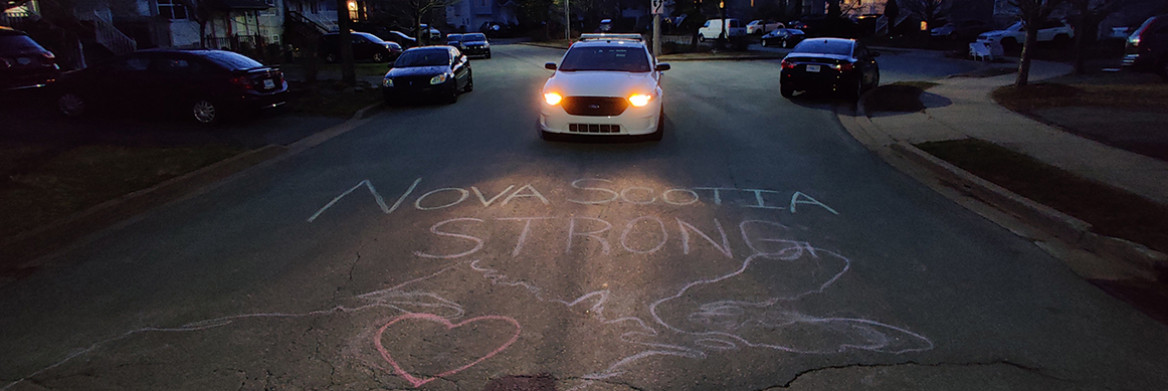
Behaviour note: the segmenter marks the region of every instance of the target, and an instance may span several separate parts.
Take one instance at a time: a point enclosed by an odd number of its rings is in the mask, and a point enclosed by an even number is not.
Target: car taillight
[[[238,76],[230,80],[231,84],[233,84],[243,88],[246,90],[250,90],[254,89],[254,87],[246,76]]]
[[[781,65],[782,69],[794,69],[796,66],[796,64],[792,62],[788,62],[787,60],[782,60]]]
[[[850,71],[854,69],[854,64],[852,63],[844,63],[840,64],[837,64],[835,68],[839,71]]]

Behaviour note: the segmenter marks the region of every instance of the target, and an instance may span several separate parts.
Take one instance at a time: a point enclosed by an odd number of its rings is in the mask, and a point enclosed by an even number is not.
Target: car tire
[[[224,114],[221,106],[208,99],[195,99],[190,106],[190,110],[191,118],[197,123],[203,125],[214,125],[220,123]]]
[[[80,94],[73,92],[65,92],[57,99],[58,111],[64,116],[70,118],[79,118],[84,116],[88,107],[88,103],[86,101]]]
[[[647,139],[651,141],[661,141],[663,138],[665,127],[665,115],[662,107],[659,117],[656,130],[648,135],[647,134]]]
[[[762,39],[760,43],[762,47],[768,47],[768,43],[766,39]]]
[[[466,92],[472,92],[474,88],[473,73],[468,73],[468,78],[466,86],[465,86],[463,91]]]
[[[492,52],[488,51],[485,57],[486,59],[490,59],[491,57],[491,53]]]
[[[457,80],[453,80],[451,86],[449,89],[449,94],[446,98],[445,103],[448,104],[453,104],[457,102],[459,95],[459,90],[457,86]]]
[[[1015,52],[1018,48],[1018,42],[1013,38],[1005,38],[1000,41],[1000,43],[1003,49],[1008,52]]]
[[[844,91],[846,97],[852,100],[858,101],[863,94],[864,88],[862,77],[858,76],[854,84]]]
[[[699,42],[705,42],[707,40],[703,34],[699,34],[698,38]]]
[[[1059,34],[1053,38],[1052,42],[1055,46],[1060,48],[1067,47],[1070,42],[1070,37],[1065,34]]]
[[[781,85],[780,86],[780,92],[783,97],[789,99],[793,98],[795,90],[793,88]]]

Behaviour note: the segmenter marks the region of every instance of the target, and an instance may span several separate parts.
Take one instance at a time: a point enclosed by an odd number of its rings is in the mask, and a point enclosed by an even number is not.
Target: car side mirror
[[[462,62],[466,62],[468,61],[468,57],[466,55],[462,55],[460,58],[461,63]]]
[[[556,64],[552,62],[549,62],[545,63],[545,69],[552,70],[556,70],[557,68]]]
[[[671,67],[669,63],[659,63],[655,66],[656,71],[666,71],[671,69]]]

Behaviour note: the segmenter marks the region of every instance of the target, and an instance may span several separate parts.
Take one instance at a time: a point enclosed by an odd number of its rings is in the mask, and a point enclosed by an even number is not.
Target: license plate
[[[265,89],[274,89],[275,85],[274,80],[270,79],[264,79],[263,81],[263,85]]]
[[[820,72],[821,70],[821,66],[819,65],[806,65],[806,71],[809,72]]]

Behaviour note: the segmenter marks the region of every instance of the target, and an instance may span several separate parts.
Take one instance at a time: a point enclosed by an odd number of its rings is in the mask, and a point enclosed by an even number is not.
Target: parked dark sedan
[[[460,92],[473,90],[473,76],[469,60],[457,48],[450,46],[426,46],[406,50],[397,60],[390,71],[384,76],[382,84],[383,96],[387,102],[392,103],[423,97],[439,97],[450,103],[456,102]]]
[[[285,103],[288,85],[281,72],[237,53],[217,50],[145,50],[118,57],[79,71],[65,73],[57,85],[59,91],[58,108],[64,116],[73,117],[113,109],[130,109],[144,111],[175,111],[201,124],[213,124],[232,114],[241,114],[280,106]]]
[[[403,51],[402,47],[397,43],[385,41],[375,35],[361,32],[350,32],[354,59],[358,61],[388,62],[396,59]],[[340,61],[339,33],[327,33],[322,36],[319,54],[329,63]]]
[[[0,91],[5,91],[45,87],[57,79],[61,74],[54,54],[42,47],[24,32],[0,26]]]
[[[852,39],[830,38],[815,38],[805,40],[797,45],[781,62],[780,81],[780,91],[783,96],[789,98],[793,96],[795,91],[820,91],[840,93],[851,98],[858,98],[864,90],[876,87],[879,82],[879,69],[875,58],[880,54],[871,51],[862,44]]]
[[[381,38],[387,41],[399,44],[402,48],[407,49],[419,46],[418,45],[417,39],[400,31],[392,30],[380,35]]]
[[[774,46],[785,48],[792,46],[802,41],[805,37],[804,32],[800,30],[791,28],[778,28],[763,35],[760,39],[761,45],[765,47]]]
[[[1168,81],[1168,15],[1160,15],[1149,18],[1130,35],[1127,41],[1123,62],[1123,66],[1132,70],[1157,73]]]

